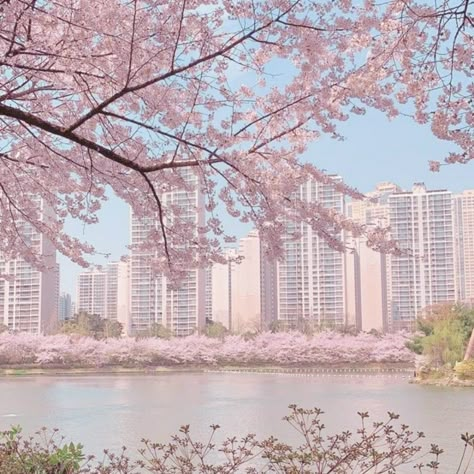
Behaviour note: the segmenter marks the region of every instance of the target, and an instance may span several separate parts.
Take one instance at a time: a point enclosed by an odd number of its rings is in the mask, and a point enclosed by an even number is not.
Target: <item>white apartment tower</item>
[[[454,196],[455,239],[456,247],[456,257],[457,297],[458,301],[465,303],[473,307],[474,304],[474,190],[466,190],[463,192]]]
[[[406,253],[401,256],[387,256],[389,264],[388,293],[388,311],[389,327],[393,330],[414,327],[414,323],[420,311],[438,303],[454,302],[456,298],[456,290],[454,254],[454,224],[451,192],[444,190],[427,190],[423,184],[415,184],[411,192],[397,192],[388,197],[391,237],[399,242],[399,246]]]
[[[77,283],[76,306],[78,312],[86,312],[90,314],[94,314],[106,319],[117,320],[123,324],[126,333],[128,326],[129,287],[128,264],[124,262],[111,262],[103,267],[98,267],[79,274]]]
[[[189,270],[177,289],[165,277],[152,271],[149,261],[154,258],[154,254],[139,249],[139,245],[149,238],[150,232],[158,227],[158,220],[138,218],[131,210],[131,244],[132,248],[130,259],[130,310],[131,332],[135,334],[145,331],[154,323],[161,324],[168,328],[177,336],[186,336],[204,327],[206,311],[206,269],[195,269]],[[181,212],[180,218],[196,226],[196,233],[198,226],[204,226],[204,202],[202,193],[199,187],[199,178],[194,170],[184,168],[179,172],[186,183],[188,189],[165,192],[162,197],[165,206],[179,207]]]
[[[107,284],[107,272],[104,270],[99,268],[95,268],[88,271],[82,272],[78,275],[76,293],[77,313],[85,312],[91,315],[97,315],[103,318],[106,318]]]
[[[47,269],[39,272],[21,258],[10,260],[0,260],[0,274],[11,275],[12,279],[0,279],[0,321],[11,330],[28,332],[36,334],[43,334],[53,332],[56,326],[58,315],[58,306],[59,268],[56,262],[56,251],[51,241],[41,234],[29,224],[23,222],[18,224],[22,229],[23,238],[31,247],[36,252],[43,256]],[[48,215],[48,211],[45,207],[44,201],[37,199],[43,216]]]
[[[135,334],[143,332],[147,330],[155,323],[163,324],[162,291],[162,276],[154,274],[150,266],[149,261],[154,256],[151,252],[138,251],[132,249],[130,257],[130,315],[131,333]],[[151,230],[156,226],[156,222],[151,219],[138,219],[130,210],[130,241],[132,246],[139,244],[146,240]]]
[[[206,322],[213,320],[212,292],[213,284],[213,273],[212,266],[208,266],[210,267],[205,268],[205,318]]]
[[[263,258],[261,291],[263,296],[262,310],[265,326],[269,327],[276,319],[281,326],[290,328],[303,327],[306,323],[323,327],[342,326],[346,324],[345,271],[345,261],[344,254],[332,248],[305,223],[296,223],[288,221],[286,225],[288,239],[284,244],[284,257],[282,261],[272,263]],[[298,197],[305,202],[319,202],[325,207],[334,209],[342,214],[344,210],[344,196],[330,183],[324,184],[313,181],[309,181],[300,187]],[[333,182],[341,181],[340,177],[332,176]],[[300,234],[297,240],[292,236],[296,233]]]

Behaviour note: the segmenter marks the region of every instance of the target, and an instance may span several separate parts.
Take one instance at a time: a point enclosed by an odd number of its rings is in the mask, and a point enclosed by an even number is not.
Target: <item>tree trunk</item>
[[[471,334],[470,340],[467,347],[464,359],[465,361],[470,359],[474,359],[474,328]]]

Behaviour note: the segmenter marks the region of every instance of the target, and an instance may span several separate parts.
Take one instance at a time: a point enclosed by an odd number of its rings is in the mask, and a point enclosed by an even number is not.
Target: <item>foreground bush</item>
[[[469,361],[464,361],[455,365],[454,371],[457,376],[463,380],[474,380],[474,360],[467,360]]]
[[[0,434],[0,472],[12,474],[67,474],[84,473],[107,474],[136,474],[140,473],[173,474],[204,473],[208,474],[257,473],[315,474],[382,473],[396,473],[399,466],[408,465],[415,467],[419,473],[426,472],[437,473],[440,466],[440,456],[444,451],[432,444],[429,453],[422,454],[418,443],[424,436],[422,432],[413,433],[407,425],[398,423],[398,415],[389,412],[387,421],[370,423],[368,413],[358,413],[362,424],[355,434],[347,431],[334,435],[326,435],[324,425],[321,420],[322,411],[318,409],[303,409],[290,404],[290,414],[284,418],[301,436],[301,445],[297,447],[284,443],[273,437],[260,441],[252,433],[242,438],[228,437],[218,448],[212,440],[219,426],[211,425],[211,435],[205,443],[192,439],[189,426],[183,426],[170,442],[164,444],[143,440],[143,448],[139,450],[140,460],[131,460],[125,447],[119,455],[104,451],[104,461],[98,462],[91,456],[86,457],[80,444],[64,443],[55,430],[51,434],[44,428],[33,437],[23,439],[20,428],[15,427]],[[461,436],[464,448],[457,470],[453,467],[449,472],[467,472],[474,450],[474,436],[467,434]],[[421,463],[427,457],[432,458]]]
[[[139,339],[129,338],[97,340],[93,338],[69,335],[39,336],[24,333],[16,334],[0,333],[0,365],[25,365],[79,367],[124,366],[140,367],[154,365],[176,366],[189,365],[261,365],[265,364],[286,366],[297,365],[319,365],[343,363],[413,363],[414,355],[406,346],[407,339],[402,335],[377,336],[363,333],[356,336],[345,335],[327,331],[310,337],[297,332],[283,333],[262,333],[249,340],[239,336],[227,336],[223,340],[197,335],[167,340],[159,338],[147,338]]]
[[[447,365],[453,367],[458,362],[463,360],[465,356],[471,335],[474,330],[474,310],[462,305],[440,304],[425,309],[427,314],[417,320],[417,324],[419,332],[412,341],[408,342],[407,346],[416,353],[424,355],[430,367],[441,367]]]

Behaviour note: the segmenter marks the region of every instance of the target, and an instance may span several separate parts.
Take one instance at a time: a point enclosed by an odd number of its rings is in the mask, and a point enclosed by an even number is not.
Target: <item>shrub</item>
[[[472,331],[474,327],[474,310],[465,307],[461,305],[439,304],[425,309],[423,317],[420,317],[417,322],[419,333],[414,336],[413,339],[407,342],[407,348],[418,354],[422,354],[426,356],[428,361],[431,366],[438,367],[448,364],[453,367],[456,362],[463,360],[467,345]]]
[[[467,360],[469,361],[464,361],[457,364],[456,364],[455,368],[455,372],[458,376],[460,378],[465,380],[466,379],[474,379],[474,360]]]
[[[432,444],[429,453],[422,453],[418,443],[425,435],[421,432],[413,433],[407,425],[399,423],[398,415],[389,412],[386,421],[370,423],[368,413],[360,412],[360,427],[355,434],[345,430],[335,435],[327,435],[322,420],[323,413],[319,408],[305,409],[290,404],[290,413],[283,419],[301,435],[302,444],[296,447],[272,437],[260,441],[253,433],[242,438],[228,437],[219,447],[212,441],[219,426],[213,424],[207,442],[196,441],[191,437],[189,425],[181,427],[180,432],[167,443],[158,443],[143,439],[144,447],[138,451],[141,457],[136,461],[130,458],[125,447],[118,455],[105,450],[104,461],[95,463],[93,456],[84,456],[82,445],[64,442],[55,429],[51,434],[44,428],[31,438],[24,439],[18,426],[0,434],[0,472],[11,474],[33,473],[38,474],[136,474],[140,473],[163,474],[188,474],[197,473],[218,474],[247,473],[332,474],[395,473],[398,466],[412,464],[420,472],[438,472],[443,450]],[[465,446],[457,472],[467,472],[474,449],[474,436],[467,433],[460,436]],[[419,460],[430,454],[432,459],[425,464]]]

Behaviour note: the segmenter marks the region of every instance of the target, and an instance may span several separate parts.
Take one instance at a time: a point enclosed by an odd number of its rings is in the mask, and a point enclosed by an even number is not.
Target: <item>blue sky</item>
[[[346,182],[364,192],[372,190],[380,181],[391,181],[406,189],[410,189],[414,182],[424,182],[429,189],[448,189],[455,192],[474,188],[474,164],[442,166],[440,173],[429,172],[428,160],[442,160],[452,149],[451,145],[435,138],[428,127],[419,126],[406,117],[401,117],[389,122],[382,113],[372,111],[363,116],[353,116],[338,129],[347,138],[343,142],[324,137],[313,143],[304,158],[329,172],[341,175]],[[109,261],[116,260],[126,252],[129,236],[128,222],[129,218],[128,206],[112,196],[101,211],[99,224],[93,226],[83,227],[74,223],[68,226],[67,230],[93,244],[98,252],[110,253]],[[82,269],[61,255],[57,255],[61,268],[61,291],[70,292],[75,300],[75,283],[77,275]],[[226,221],[238,238],[247,232],[248,228],[234,221]],[[93,262],[99,264],[108,261],[102,257],[96,257]]]

